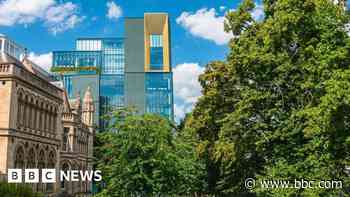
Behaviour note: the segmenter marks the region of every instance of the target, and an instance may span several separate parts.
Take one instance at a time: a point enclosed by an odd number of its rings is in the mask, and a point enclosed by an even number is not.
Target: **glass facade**
[[[74,98],[77,93],[77,89],[84,89],[87,83],[93,83],[88,86],[97,86],[98,93],[95,99],[98,99],[97,104],[98,111],[100,112],[98,116],[102,116],[110,110],[124,106],[124,68],[125,64],[124,49],[124,41],[120,38],[105,38],[101,39],[78,39],[76,42],[76,51],[57,51],[53,52],[53,72],[63,73],[63,82],[70,98]],[[102,127],[106,126],[106,122],[102,120],[96,120],[98,125]]]
[[[172,92],[172,73],[146,73],[146,113],[152,113],[159,114],[172,120],[173,118],[172,105],[173,101]]]
[[[102,40],[100,39],[77,39],[76,42],[76,50],[79,51],[100,51],[102,48]]]
[[[72,80],[72,76],[68,75],[64,75],[66,76],[63,76],[63,83],[68,95],[68,97],[72,98],[73,97]]]
[[[105,114],[114,109],[120,108],[124,107],[124,68],[125,64],[124,49],[124,44],[123,39],[117,38],[107,38],[102,40],[102,57],[103,61],[101,69],[100,88],[100,106],[101,114]],[[109,123],[101,119],[100,122],[101,127],[107,127]]]
[[[102,47],[103,53],[102,75],[103,74],[124,74],[125,57],[124,54],[124,44],[122,39],[115,39],[109,38],[111,39],[104,39],[103,42],[103,49]]]
[[[153,70],[162,70],[163,68],[163,36],[161,35],[150,35],[150,69]]]
[[[124,75],[102,75],[100,81],[100,110],[101,114],[105,114],[114,109],[116,109],[124,107]],[[101,118],[100,125],[101,127],[105,127],[107,126],[107,122],[102,119]]]
[[[0,35],[0,49],[1,51],[6,53],[19,60],[21,60],[23,56],[25,53],[25,49],[18,45],[14,42],[6,37],[1,37]]]
[[[89,87],[94,91],[93,97],[96,101],[97,118],[95,123],[103,130],[109,124],[101,117],[111,110],[126,107],[135,107],[140,114],[145,113],[152,113],[159,114],[173,121],[173,85],[171,68],[169,32],[168,28],[167,15],[157,13],[147,19],[146,14],[144,18],[132,18],[126,19],[125,28],[126,38],[87,38],[77,39],[75,43],[75,51],[59,51],[53,52],[53,66],[52,71],[63,75],[62,80],[70,98],[74,98],[78,93],[83,94],[86,88]],[[146,57],[148,61],[146,66]]]
[[[99,51],[57,51],[53,52],[53,70],[60,71],[71,72],[75,72],[81,74],[93,74],[97,72],[100,66],[102,61],[101,58],[101,52]]]

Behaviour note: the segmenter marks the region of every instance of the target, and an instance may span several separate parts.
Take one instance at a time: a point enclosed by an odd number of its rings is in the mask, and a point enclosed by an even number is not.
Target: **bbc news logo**
[[[82,181],[83,182],[90,181],[98,182],[102,180],[101,170],[92,171],[88,171],[72,170],[64,171],[62,170],[58,171],[58,175],[57,177],[56,169],[23,169],[25,170],[19,169],[8,169],[8,182],[11,183],[40,183],[38,182],[47,183],[53,183],[57,182],[56,178],[59,178],[59,181],[67,181],[78,182]]]

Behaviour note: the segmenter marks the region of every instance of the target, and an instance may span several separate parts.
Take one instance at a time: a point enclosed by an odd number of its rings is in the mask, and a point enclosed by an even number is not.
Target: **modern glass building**
[[[0,34],[0,51],[3,52],[4,52],[13,57],[17,59],[17,60],[21,60],[23,57],[25,53],[25,48],[24,48],[17,44],[13,41],[10,39],[9,39],[4,35]]]
[[[125,18],[125,38],[80,38],[76,40],[76,49],[73,51],[53,51],[53,64],[52,71],[58,75],[61,76],[70,98],[75,98],[77,94],[82,94],[89,85],[92,89],[97,108],[96,112],[97,120],[96,124],[103,128],[107,124],[103,119],[99,118],[111,109],[123,107],[135,107],[141,113],[156,113],[173,120],[173,86],[170,53],[170,40],[168,15],[163,13],[147,13],[141,18]]]

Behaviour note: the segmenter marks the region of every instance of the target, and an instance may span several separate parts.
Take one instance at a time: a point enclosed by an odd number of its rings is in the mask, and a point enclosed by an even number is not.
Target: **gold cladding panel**
[[[162,34],[163,36],[163,72],[170,72],[170,53],[169,32],[169,24],[168,15],[166,14],[145,14],[144,17],[144,32],[145,60],[145,67],[144,65],[145,72],[150,72],[150,35],[153,34]]]

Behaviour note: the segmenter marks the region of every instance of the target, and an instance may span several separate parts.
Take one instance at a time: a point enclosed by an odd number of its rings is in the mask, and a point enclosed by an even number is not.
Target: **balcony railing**
[[[53,66],[51,70],[53,72],[58,72],[63,73],[74,72],[78,73],[85,72],[98,72],[98,68],[101,66],[102,60],[101,56],[101,51],[57,51],[53,52]]]

